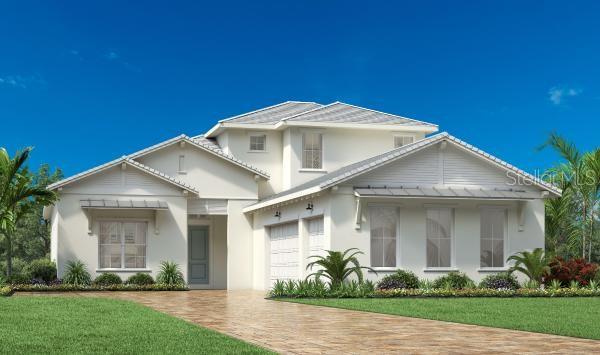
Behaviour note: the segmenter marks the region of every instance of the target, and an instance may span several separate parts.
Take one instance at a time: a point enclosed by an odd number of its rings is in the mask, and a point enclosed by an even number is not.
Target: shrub
[[[410,271],[398,270],[394,273],[386,276],[381,279],[377,285],[377,289],[383,290],[390,289],[414,289],[419,288],[419,281],[416,275]]]
[[[160,265],[160,271],[157,276],[156,280],[158,284],[165,285],[184,285],[185,283],[183,276],[183,274],[180,269],[179,265],[175,262],[163,261]]]
[[[154,280],[150,274],[144,273],[136,273],[128,278],[126,282],[126,284],[135,285],[150,285],[154,284]]]
[[[516,253],[509,257],[506,261],[513,261],[514,265],[509,268],[509,273],[519,272],[525,275],[531,280],[539,283],[543,282],[544,277],[550,272],[550,268],[548,264],[549,257],[542,248],[537,248],[532,251],[524,251]]]
[[[309,256],[309,259],[316,259],[307,264],[306,269],[311,271],[315,266],[321,268],[315,272],[310,274],[307,278],[313,277],[317,278],[324,277],[329,280],[330,288],[335,288],[341,285],[350,275],[354,274],[360,284],[363,280],[363,274],[362,270],[365,269],[376,273],[374,269],[365,266],[361,266],[356,256],[363,254],[361,251],[356,248],[351,248],[342,252],[327,250],[327,256],[322,256],[318,255],[314,256]]]
[[[555,280],[557,280],[561,283],[562,287],[568,287],[572,281],[576,281],[580,286],[587,286],[589,283],[595,276],[598,271],[598,264],[590,263],[581,258],[571,259],[567,261],[560,257],[556,257],[549,263],[550,271],[544,280],[546,285]]]
[[[32,261],[26,268],[26,270],[30,276],[34,279],[39,279],[47,284],[56,279],[57,275],[57,271],[55,263],[48,259],[43,258]]]
[[[460,272],[451,272],[447,274],[436,279],[433,283],[433,288],[438,289],[463,289],[468,287],[466,286],[471,286],[475,283],[465,274]]]
[[[82,286],[86,286],[91,284],[91,277],[84,263],[79,260],[67,262],[66,267],[65,275],[63,280],[65,284]]]
[[[11,287],[7,286],[4,286],[0,287],[0,297],[6,297],[12,295],[13,291]]]
[[[16,257],[12,259],[12,273],[13,275],[18,274],[27,274],[26,267],[27,269],[27,262],[19,258]],[[0,273],[5,276],[6,276],[7,272],[6,262],[7,261],[4,260],[0,261]]]
[[[375,289],[375,285],[370,281],[359,282],[355,280],[344,282],[332,288],[327,284],[319,279],[307,279],[298,281],[292,280],[277,280],[273,285],[269,293],[269,297],[274,297],[301,298],[305,297],[314,298],[348,298],[371,297]]]
[[[31,284],[31,277],[27,274],[14,274],[10,276],[12,277],[7,278],[7,283],[13,285],[24,285]]]
[[[506,289],[515,290],[519,288],[519,284],[516,278],[510,274],[503,272],[505,273],[500,273],[488,275],[484,277],[480,284],[480,288],[497,289]]]
[[[116,274],[112,273],[103,273],[94,280],[92,284],[95,285],[102,286],[117,285],[121,285],[122,281],[120,277]]]

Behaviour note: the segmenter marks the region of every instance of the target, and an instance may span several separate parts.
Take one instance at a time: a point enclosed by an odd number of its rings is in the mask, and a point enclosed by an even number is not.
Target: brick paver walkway
[[[110,297],[135,301],[155,309],[244,340],[283,353],[420,353],[566,353],[571,354],[600,353],[600,341],[550,335],[413,318],[265,300],[264,293],[244,291],[190,291],[186,292],[124,292],[80,293],[80,295]]]

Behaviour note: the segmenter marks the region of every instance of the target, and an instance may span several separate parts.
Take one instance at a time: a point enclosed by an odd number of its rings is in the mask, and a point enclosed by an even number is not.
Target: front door
[[[188,248],[189,252],[188,253],[189,263],[188,267],[189,273],[189,284],[209,284],[209,230],[207,226],[190,226],[188,235],[189,237]]]

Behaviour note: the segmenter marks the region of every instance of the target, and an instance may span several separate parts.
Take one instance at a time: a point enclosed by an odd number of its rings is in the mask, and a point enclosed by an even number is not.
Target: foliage
[[[32,261],[26,268],[27,272],[31,278],[44,280],[42,281],[48,284],[57,278],[57,271],[55,263],[48,259],[45,258]]]
[[[70,261],[66,263],[65,273],[63,281],[66,284],[80,286],[85,286],[90,285],[91,281],[91,277],[87,269],[85,264],[79,260],[74,261]]]
[[[315,272],[310,274],[307,278],[314,277],[319,278],[322,276],[328,279],[331,288],[339,287],[350,275],[355,274],[360,284],[363,280],[362,268],[375,272],[372,268],[363,266],[361,266],[356,256],[363,253],[355,248],[350,248],[343,252],[327,250],[327,256],[311,256],[309,257],[317,260],[308,263],[306,269],[311,270],[316,266],[321,268]]]
[[[361,282],[354,280],[347,282],[343,282],[336,287],[332,288],[321,280],[317,279],[294,280],[276,280],[269,292],[269,297],[276,298],[344,298],[369,297],[373,294],[375,289],[374,284],[369,280]]]
[[[123,283],[121,279],[117,274],[111,273],[102,273],[102,274],[95,278],[92,284],[92,285],[101,286],[120,285]]]
[[[12,259],[12,274],[27,274],[27,267],[28,265],[26,261],[20,258],[16,257]],[[7,275],[7,262],[8,261],[4,260],[0,262],[0,272],[3,276]]]
[[[8,286],[0,286],[0,297],[6,297],[10,296],[14,292],[12,288]]]
[[[556,257],[549,263],[550,271],[545,279],[545,283],[551,282],[554,280],[558,280],[561,284],[562,287],[567,287],[573,280],[584,286],[588,284],[594,277],[598,269],[598,265],[596,264],[586,262],[583,258],[571,259],[567,261],[560,257]]]
[[[510,267],[508,272],[512,274],[517,271],[522,273],[530,279],[539,283],[542,283],[544,278],[550,271],[548,264],[549,259],[545,252],[542,248],[537,248],[532,251],[524,251],[516,253],[509,257],[506,261],[514,261],[514,265]]]
[[[90,291],[185,291],[190,290],[184,285],[169,285],[163,284],[141,285],[126,284],[116,285],[105,285],[107,286],[93,284],[91,285],[84,285],[62,284],[48,285],[40,284],[36,285],[26,284],[14,285],[11,287],[18,292],[49,292]]]
[[[552,183],[559,185],[563,192],[560,198],[546,200],[546,226],[547,244],[550,249],[564,257],[569,258],[578,255],[589,262],[593,261],[593,256],[598,257],[598,252],[594,250],[593,246],[598,244],[598,230],[600,210],[600,147],[585,153],[580,152],[575,145],[556,134],[552,134],[543,146],[552,148],[563,158],[563,162],[549,170],[545,174]]]
[[[166,261],[162,261],[160,265],[160,270],[155,281],[159,284],[164,285],[184,285],[185,283],[184,277],[178,264],[174,262]]]
[[[459,272],[451,272],[447,274],[439,277],[433,283],[433,288],[438,289],[456,289],[473,288],[474,283],[466,274]]]
[[[492,274],[488,275],[482,279],[479,286],[480,288],[497,289],[506,289],[515,290],[519,288],[520,286],[516,278],[512,275],[508,273],[504,272],[502,273]]]
[[[409,271],[402,270],[398,270],[394,273],[384,277],[379,281],[377,285],[377,289],[382,289],[413,288],[419,288],[419,281],[417,277],[413,272]]]
[[[18,274],[13,274],[9,277],[6,280],[7,283],[12,285],[16,285],[29,284],[32,282],[32,278],[27,274],[25,273],[22,273]]]
[[[429,289],[431,290],[411,289],[379,290],[374,292],[373,297],[381,297],[385,298],[394,297],[600,297],[600,290],[593,290],[589,288],[582,288],[534,289],[522,288],[514,290],[508,289],[499,289],[477,288],[475,289]]]
[[[523,288],[528,289],[539,289],[541,285],[538,281],[534,280],[529,280],[523,283]]]
[[[150,285],[154,284],[154,281],[151,275],[146,273],[136,273],[128,278],[126,282],[126,284],[135,285]]]
[[[418,288],[421,289],[426,290],[435,288],[433,286],[433,281],[426,279],[420,279],[419,281]]]
[[[25,165],[32,148],[27,148],[22,151],[18,152],[11,158],[5,148],[0,148],[0,233],[4,239],[4,246],[6,261],[6,274],[9,278],[12,274],[12,259],[14,235],[19,221],[34,209],[40,206],[45,206],[54,202],[57,197],[55,193],[50,191],[34,182],[34,178]]]

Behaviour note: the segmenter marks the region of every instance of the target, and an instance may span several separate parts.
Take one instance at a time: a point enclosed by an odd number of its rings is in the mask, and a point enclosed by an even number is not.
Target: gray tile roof
[[[250,124],[275,124],[279,122],[284,118],[296,115],[322,106],[320,104],[312,102],[287,101],[282,103],[239,115],[219,121],[220,122]]]
[[[355,124],[371,124],[394,125],[419,125],[436,127],[436,125],[429,123],[395,115],[352,105],[336,102],[331,104],[319,107],[310,111],[298,114],[290,117],[284,118],[285,121],[292,122],[317,122]]]

